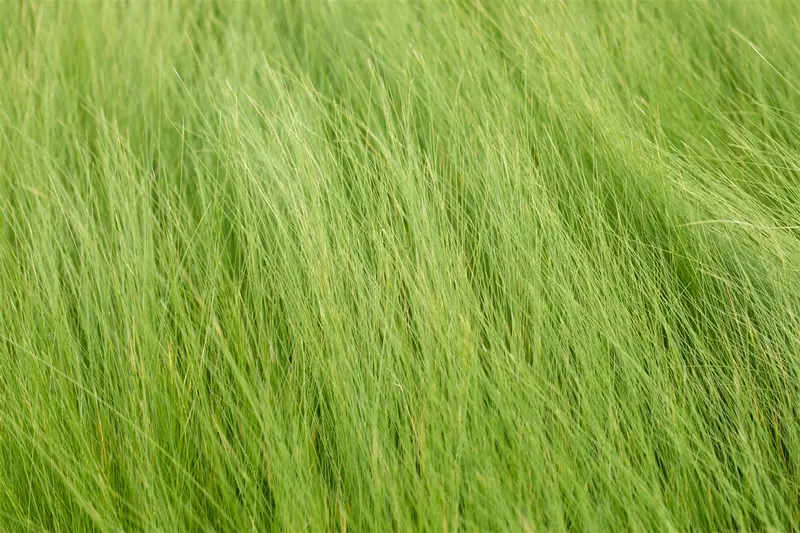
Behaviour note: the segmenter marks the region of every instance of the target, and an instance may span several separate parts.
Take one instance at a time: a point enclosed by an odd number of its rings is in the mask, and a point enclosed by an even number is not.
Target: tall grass
[[[40,1],[0,1],[0,324],[0,528],[4,531],[581,531],[800,530],[800,32],[800,4],[785,2],[520,1],[508,0]]]

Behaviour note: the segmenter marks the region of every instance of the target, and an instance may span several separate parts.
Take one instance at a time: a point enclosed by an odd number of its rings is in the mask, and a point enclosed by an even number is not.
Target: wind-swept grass
[[[40,1],[0,1],[0,478],[0,528],[4,531],[784,531],[800,529],[800,36],[800,5],[792,2],[515,1],[511,0]]]

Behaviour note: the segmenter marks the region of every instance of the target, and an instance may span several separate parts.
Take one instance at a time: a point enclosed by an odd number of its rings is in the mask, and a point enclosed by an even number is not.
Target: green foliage
[[[38,2],[1,1],[0,86],[0,528],[4,531],[579,531],[798,530],[800,518],[800,5],[791,2],[426,0],[116,1]]]

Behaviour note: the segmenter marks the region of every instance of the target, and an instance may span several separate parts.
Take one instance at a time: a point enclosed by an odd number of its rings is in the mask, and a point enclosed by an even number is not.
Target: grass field
[[[800,527],[800,4],[787,1],[334,0],[206,1],[0,1],[0,406],[0,531],[312,531],[790,531]]]

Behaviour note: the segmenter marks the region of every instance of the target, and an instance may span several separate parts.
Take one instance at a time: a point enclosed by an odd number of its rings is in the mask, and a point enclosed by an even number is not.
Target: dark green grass
[[[800,528],[800,6],[791,2],[418,0],[148,1],[7,1],[0,3],[0,419],[0,528],[4,531],[786,531]]]

